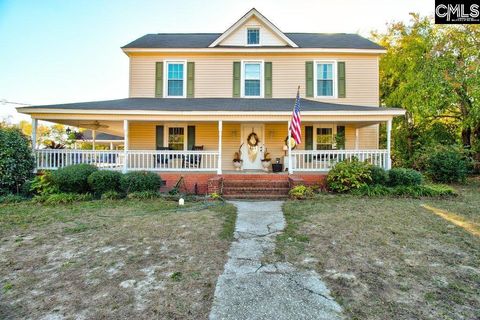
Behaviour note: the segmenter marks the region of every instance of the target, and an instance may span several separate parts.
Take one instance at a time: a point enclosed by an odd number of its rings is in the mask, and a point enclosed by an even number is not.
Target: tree
[[[417,14],[412,14],[410,24],[392,23],[384,34],[373,33],[373,39],[386,48],[387,52],[380,61],[380,97],[382,106],[401,107],[407,110],[406,118],[394,120],[394,155],[401,164],[412,165],[416,151],[431,145],[456,142],[462,143],[468,149],[475,143],[480,150],[480,107],[479,103],[480,85],[480,42],[480,27],[476,25],[435,25],[431,17],[421,17]]]

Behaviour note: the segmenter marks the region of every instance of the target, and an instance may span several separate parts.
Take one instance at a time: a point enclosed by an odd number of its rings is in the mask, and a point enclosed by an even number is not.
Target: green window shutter
[[[305,126],[305,149],[308,150],[313,150],[313,126]]]
[[[163,62],[156,62],[156,66],[155,85],[155,97],[159,98],[163,97]]]
[[[305,126],[305,150],[313,150],[313,126]],[[311,155],[306,158],[307,162],[312,162],[312,155]]]
[[[267,98],[272,98],[272,62],[265,62],[264,65],[264,97]]]
[[[164,126],[162,125],[160,126],[156,126],[156,149],[159,150],[159,149],[164,147]]]
[[[309,97],[313,97],[314,95],[314,74],[313,61],[306,61],[305,63],[306,77],[306,96]]]
[[[345,67],[345,62],[339,62],[337,63],[338,69],[338,97],[341,98],[345,98],[346,96],[346,86]]]
[[[240,62],[233,62],[233,97],[235,98],[240,97],[240,92],[241,84],[240,86],[241,78],[241,67]]]
[[[194,62],[188,62],[187,65],[187,98],[193,98],[194,96],[194,86],[195,70],[195,66]]]
[[[346,133],[345,126],[337,126],[337,133],[335,138],[337,145],[337,149],[341,149],[341,150],[345,149],[345,145]]]
[[[195,145],[195,126],[188,126],[187,129],[187,149],[192,151]]]

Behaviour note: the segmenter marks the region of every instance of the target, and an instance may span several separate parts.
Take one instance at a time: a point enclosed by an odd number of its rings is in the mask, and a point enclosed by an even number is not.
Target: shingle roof
[[[280,112],[291,111],[295,103],[295,99],[266,99],[260,98],[256,99],[246,98],[193,98],[179,99],[157,98],[127,98],[126,99],[99,101],[50,105],[30,106],[26,108],[31,109],[41,108],[41,109],[94,110],[137,111],[176,111],[180,112],[189,111],[210,111],[265,112]],[[301,111],[365,111],[380,112],[393,109],[353,105],[338,104],[322,102],[305,99],[301,99]],[[21,108],[17,109],[21,112]]]
[[[384,49],[383,47],[357,34],[335,33],[286,33],[284,34],[301,48],[329,48],[352,49]],[[123,48],[207,48],[216,39],[222,34],[220,33],[160,33],[156,34],[147,34],[122,47]]]

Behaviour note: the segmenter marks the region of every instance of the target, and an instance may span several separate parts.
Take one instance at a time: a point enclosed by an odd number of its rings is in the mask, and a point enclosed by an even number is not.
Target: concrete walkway
[[[277,201],[253,202],[231,202],[237,207],[238,211],[235,234],[235,239],[229,251],[229,259],[225,265],[223,274],[219,277],[216,287],[213,305],[210,315],[210,320],[225,319],[274,319],[278,320],[289,319],[342,319],[341,308],[331,297],[329,291],[316,272],[312,271],[300,271],[288,263],[262,264],[262,258],[275,249],[275,236],[285,228],[285,222],[281,207],[283,202]]]

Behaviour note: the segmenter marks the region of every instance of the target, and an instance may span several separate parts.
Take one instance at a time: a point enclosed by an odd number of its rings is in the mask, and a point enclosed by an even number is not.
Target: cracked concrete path
[[[214,300],[210,316],[210,320],[245,319],[274,319],[278,320],[289,319],[343,319],[341,307],[333,300],[327,287],[316,272],[299,270],[289,263],[262,264],[262,258],[275,250],[275,238],[285,227],[281,201],[248,202],[243,201],[233,201],[238,210],[235,232],[235,240],[232,244],[229,253],[229,258],[224,268],[224,272],[217,281]]]

